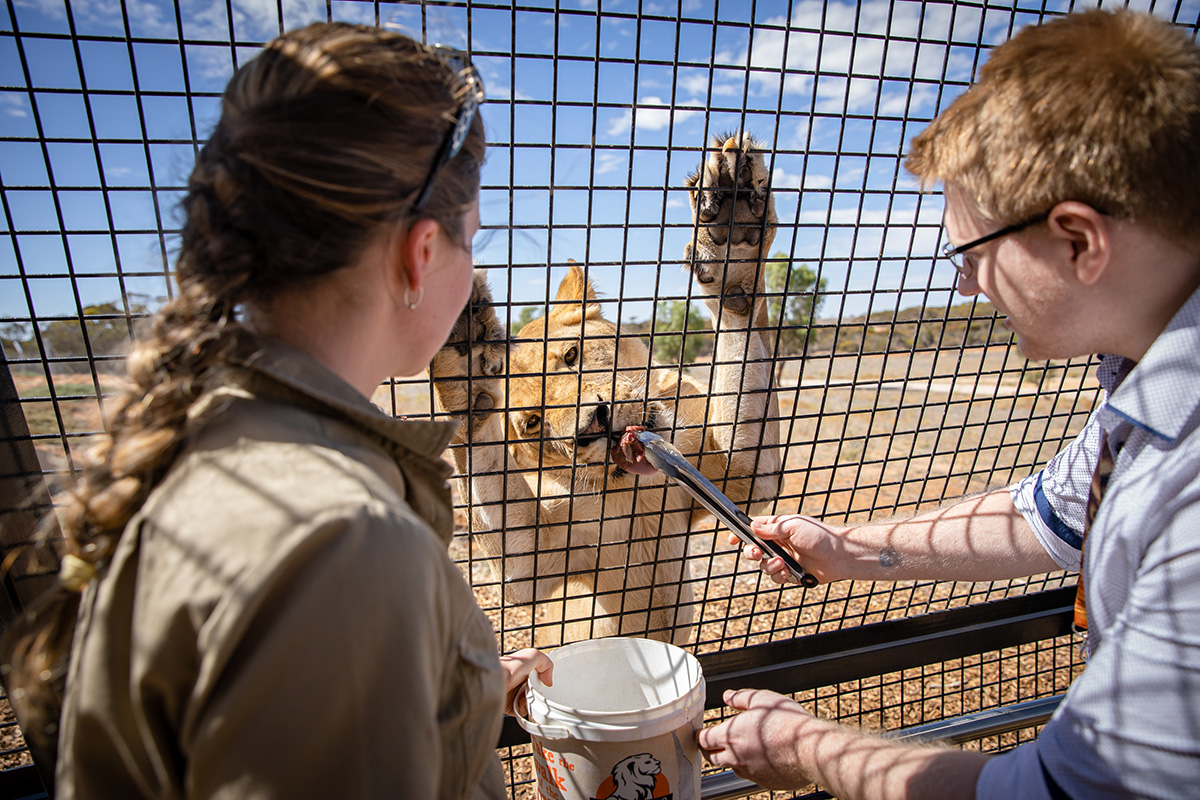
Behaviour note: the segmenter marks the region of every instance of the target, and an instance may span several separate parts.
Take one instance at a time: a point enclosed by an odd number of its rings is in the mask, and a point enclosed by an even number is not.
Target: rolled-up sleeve
[[[1086,510],[1092,476],[1099,458],[1101,430],[1098,420],[1098,409],[1078,436],[1064,449],[1052,458],[1044,468],[1009,487],[1014,504],[1030,526],[1047,552],[1061,568],[1071,570],[1079,570],[1083,533],[1086,522]]]

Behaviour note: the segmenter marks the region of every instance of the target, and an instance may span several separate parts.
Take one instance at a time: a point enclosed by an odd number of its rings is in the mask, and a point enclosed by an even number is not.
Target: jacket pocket
[[[443,761],[442,797],[447,800],[473,797],[490,760],[495,758],[495,750],[502,722],[505,680],[498,658],[495,637],[490,623],[482,611],[475,609],[467,621],[447,663],[448,675],[439,715],[443,747],[446,757]]]

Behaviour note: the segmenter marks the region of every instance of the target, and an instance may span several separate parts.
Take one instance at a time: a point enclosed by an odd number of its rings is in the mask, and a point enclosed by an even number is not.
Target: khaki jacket
[[[504,686],[493,629],[446,549],[453,531],[447,466],[440,458],[455,424],[397,420],[384,415],[342,380],[299,353],[263,341],[261,353],[201,410],[205,424],[126,530],[105,574],[84,591],[61,728],[57,797],[91,798],[499,798],[507,796],[495,749],[501,724]]]

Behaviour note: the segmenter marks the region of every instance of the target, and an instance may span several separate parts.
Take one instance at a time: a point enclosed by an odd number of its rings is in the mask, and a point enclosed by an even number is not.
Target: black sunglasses
[[[956,247],[951,244],[945,244],[942,253],[955,267],[964,278],[968,278],[973,272],[973,268],[969,263],[959,259],[961,255],[972,249],[997,239],[1020,231],[1044,220],[1048,217],[1049,212],[1042,212],[1023,221],[1013,224],[963,245]]]
[[[455,122],[438,150],[428,174],[412,208],[412,212],[420,212],[431,195],[436,177],[442,168],[460,152],[480,105],[486,99],[482,78],[464,53],[442,45],[434,45],[428,49],[447,64],[463,81],[465,90],[462,103],[457,113]]]

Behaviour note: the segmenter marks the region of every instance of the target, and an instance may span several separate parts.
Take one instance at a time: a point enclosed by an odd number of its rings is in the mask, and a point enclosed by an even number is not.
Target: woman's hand
[[[547,655],[538,650],[530,648],[521,650],[508,656],[501,656],[500,661],[506,673],[506,695],[504,713],[511,716],[518,712],[524,715],[528,712],[524,690],[528,677],[536,671],[541,681],[547,686],[552,685],[552,677],[553,663]]]
[[[847,529],[827,525],[811,517],[795,514],[754,517],[751,524],[752,530],[764,539],[775,540],[787,550],[812,574],[823,584],[843,578],[835,567],[835,559],[845,548],[843,537]],[[743,548],[743,556],[759,563],[759,567],[776,584],[795,583],[781,557],[765,558],[766,554],[756,546],[747,544]],[[729,543],[738,544],[740,540],[731,534]]]
[[[714,765],[732,769],[734,773],[767,789],[799,789],[812,782],[801,767],[797,744],[805,727],[810,725],[823,726],[828,724],[817,719],[792,700],[769,690],[744,689],[725,692],[724,701],[728,706],[743,712],[719,725],[702,729],[697,736],[697,741],[707,760]]]

